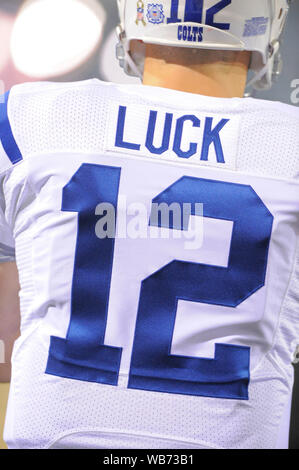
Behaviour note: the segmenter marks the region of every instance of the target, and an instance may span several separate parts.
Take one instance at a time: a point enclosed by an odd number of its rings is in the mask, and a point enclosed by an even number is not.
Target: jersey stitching
[[[168,160],[157,160],[156,157],[151,157],[139,156],[115,153],[110,151],[101,149],[96,151],[87,151],[72,149],[62,149],[62,150],[51,152],[52,151],[39,152],[35,152],[28,154],[26,159],[37,158],[37,157],[58,155],[62,154],[79,155],[93,156],[100,155],[101,151],[105,156],[110,154],[118,158],[124,159],[128,157],[135,160],[153,163],[153,161],[158,164],[177,166],[187,166],[186,170],[193,167],[196,168],[200,168],[204,171],[220,171],[231,172],[235,176],[236,174],[247,177],[253,177],[259,179],[263,179],[286,183],[294,184],[299,186],[299,179],[291,178],[280,178],[268,175],[264,176],[260,174],[256,174],[242,171],[238,170],[236,171],[230,168],[220,168],[215,166],[197,165],[199,164],[181,162],[179,161],[176,162]],[[23,162],[19,162],[18,165]]]
[[[198,441],[175,439],[168,437],[152,434],[142,433],[144,434],[137,433],[116,431],[103,428],[98,429],[92,428],[93,429],[87,428],[81,428],[80,430],[76,430],[66,433],[62,433],[47,444],[44,448],[50,448],[54,445],[60,440],[67,437],[85,432],[96,433],[103,433],[112,435],[139,437],[143,437],[149,439],[154,439],[162,441],[167,441],[197,445],[204,445],[205,447],[218,448],[222,448],[209,443],[202,441]]]
[[[277,323],[273,334],[273,338],[272,343],[268,350],[261,358],[251,373],[253,374],[257,371],[264,358],[268,358],[275,367],[283,376],[289,385],[289,379],[286,373],[277,362],[273,356],[271,355],[277,344],[278,336],[283,316],[284,307],[293,278],[296,266],[297,254],[299,243],[297,238],[296,242],[295,253],[292,267],[290,271],[289,279],[286,288],[285,293],[281,302],[281,306],[279,311]]]
[[[0,171],[0,177],[2,177],[7,173],[11,172],[14,168],[18,166],[24,162],[24,157],[23,159],[18,161],[17,163],[13,164],[8,168],[7,168],[2,171]]]
[[[33,83],[32,87],[23,90],[22,85],[16,85],[11,89],[14,95],[39,94],[47,92],[67,89],[72,88],[76,89],[81,88],[87,88],[91,86],[112,88],[119,93],[125,92],[130,95],[134,94],[148,100],[148,104],[152,104],[151,98],[144,94],[144,85],[138,84],[129,86],[120,84],[116,84],[95,79],[78,82],[56,83],[58,82],[39,82]],[[241,109],[240,112],[247,112],[249,111],[258,112],[260,108],[267,108],[275,103],[279,106],[283,107],[286,113],[293,116],[299,120],[299,116],[298,107],[285,103],[271,101],[261,99],[249,98],[218,98],[202,95],[198,95],[202,101],[216,103],[230,103],[235,106],[243,103],[246,101],[250,106],[250,110]],[[194,94],[190,93],[150,86],[146,85],[146,89],[160,93],[160,98],[163,99],[163,93],[168,95],[170,100],[174,95],[172,92],[176,93],[176,98],[179,94],[183,97],[187,95],[191,100]],[[171,107],[174,104],[164,99],[163,104],[165,103]],[[43,89],[34,89],[41,83],[43,84]],[[254,103],[258,103],[259,107],[254,106]],[[235,112],[235,109],[231,110],[227,112]],[[178,109],[176,105],[173,109]]]

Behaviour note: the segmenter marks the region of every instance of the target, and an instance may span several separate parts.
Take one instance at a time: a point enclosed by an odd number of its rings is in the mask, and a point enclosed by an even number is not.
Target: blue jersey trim
[[[4,102],[0,103],[0,139],[3,147],[9,159],[14,165],[23,159],[22,155],[13,135],[13,134],[9,120],[7,106],[8,108],[8,102],[10,94],[10,90],[4,94]]]

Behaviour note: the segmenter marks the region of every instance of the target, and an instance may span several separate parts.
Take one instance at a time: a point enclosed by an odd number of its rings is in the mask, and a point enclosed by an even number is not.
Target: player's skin
[[[9,382],[11,373],[11,356],[13,345],[20,333],[19,329],[20,327],[19,290],[19,284],[18,273],[16,263],[4,263],[0,265],[0,339],[3,343],[5,347],[5,363],[0,365],[0,382]]]
[[[251,55],[251,52],[245,51],[216,51],[164,46],[148,44],[146,47],[146,54],[143,81],[145,85],[157,86],[191,93],[223,98],[243,97],[246,85],[248,69]]]
[[[238,51],[210,51],[210,50],[178,48],[154,45],[148,44],[146,48],[146,53],[143,82],[144,85],[157,86],[187,92],[209,96],[226,98],[243,97],[245,89],[250,58],[250,52]],[[19,309],[19,285],[17,269],[15,263],[5,263],[0,266],[0,340],[5,342],[6,364],[0,364],[0,382],[6,382],[10,381],[11,368],[10,367],[11,353],[14,342],[19,335],[20,314]]]

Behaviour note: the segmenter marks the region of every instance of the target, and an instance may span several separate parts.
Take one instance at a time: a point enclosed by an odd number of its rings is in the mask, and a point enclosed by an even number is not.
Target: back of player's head
[[[119,42],[117,50],[117,55],[121,65],[129,75],[142,76],[143,71],[144,51],[146,43],[178,47],[197,48],[213,50],[252,51],[250,68],[254,71],[254,78],[247,84],[259,89],[265,89],[270,88],[274,75],[281,72],[280,39],[287,16],[290,0],[161,0],[157,3],[143,0],[117,0],[120,16],[120,24],[118,28]]]

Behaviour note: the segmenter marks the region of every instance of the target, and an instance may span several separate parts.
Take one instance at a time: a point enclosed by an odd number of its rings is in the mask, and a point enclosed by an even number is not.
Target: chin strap
[[[265,65],[260,71],[256,73],[254,77],[247,83],[246,88],[246,89],[251,87],[255,84],[262,79],[262,78],[266,73],[268,69],[268,65]]]
[[[124,51],[124,57],[127,64],[128,64],[134,75],[135,76],[137,76],[141,81],[143,80],[143,76],[141,72],[136,64],[128,51]]]
[[[269,60],[273,60],[272,74],[272,78],[279,76],[281,72],[281,61],[279,51],[280,45],[279,41],[275,41],[270,47],[270,53],[269,51],[270,56]],[[247,83],[246,90],[251,87],[252,87],[258,82],[266,75],[268,70],[269,70],[269,64],[266,64],[260,71],[256,73],[254,77]],[[246,96],[250,96],[250,92],[248,91]]]
[[[124,32],[120,25],[119,25],[116,30],[118,38],[118,42],[116,46],[116,57],[119,61],[120,66],[122,67],[127,74],[137,76],[142,82],[143,78],[143,77],[141,72],[128,51],[125,48],[124,43],[123,45]],[[128,68],[129,65],[129,70]]]

